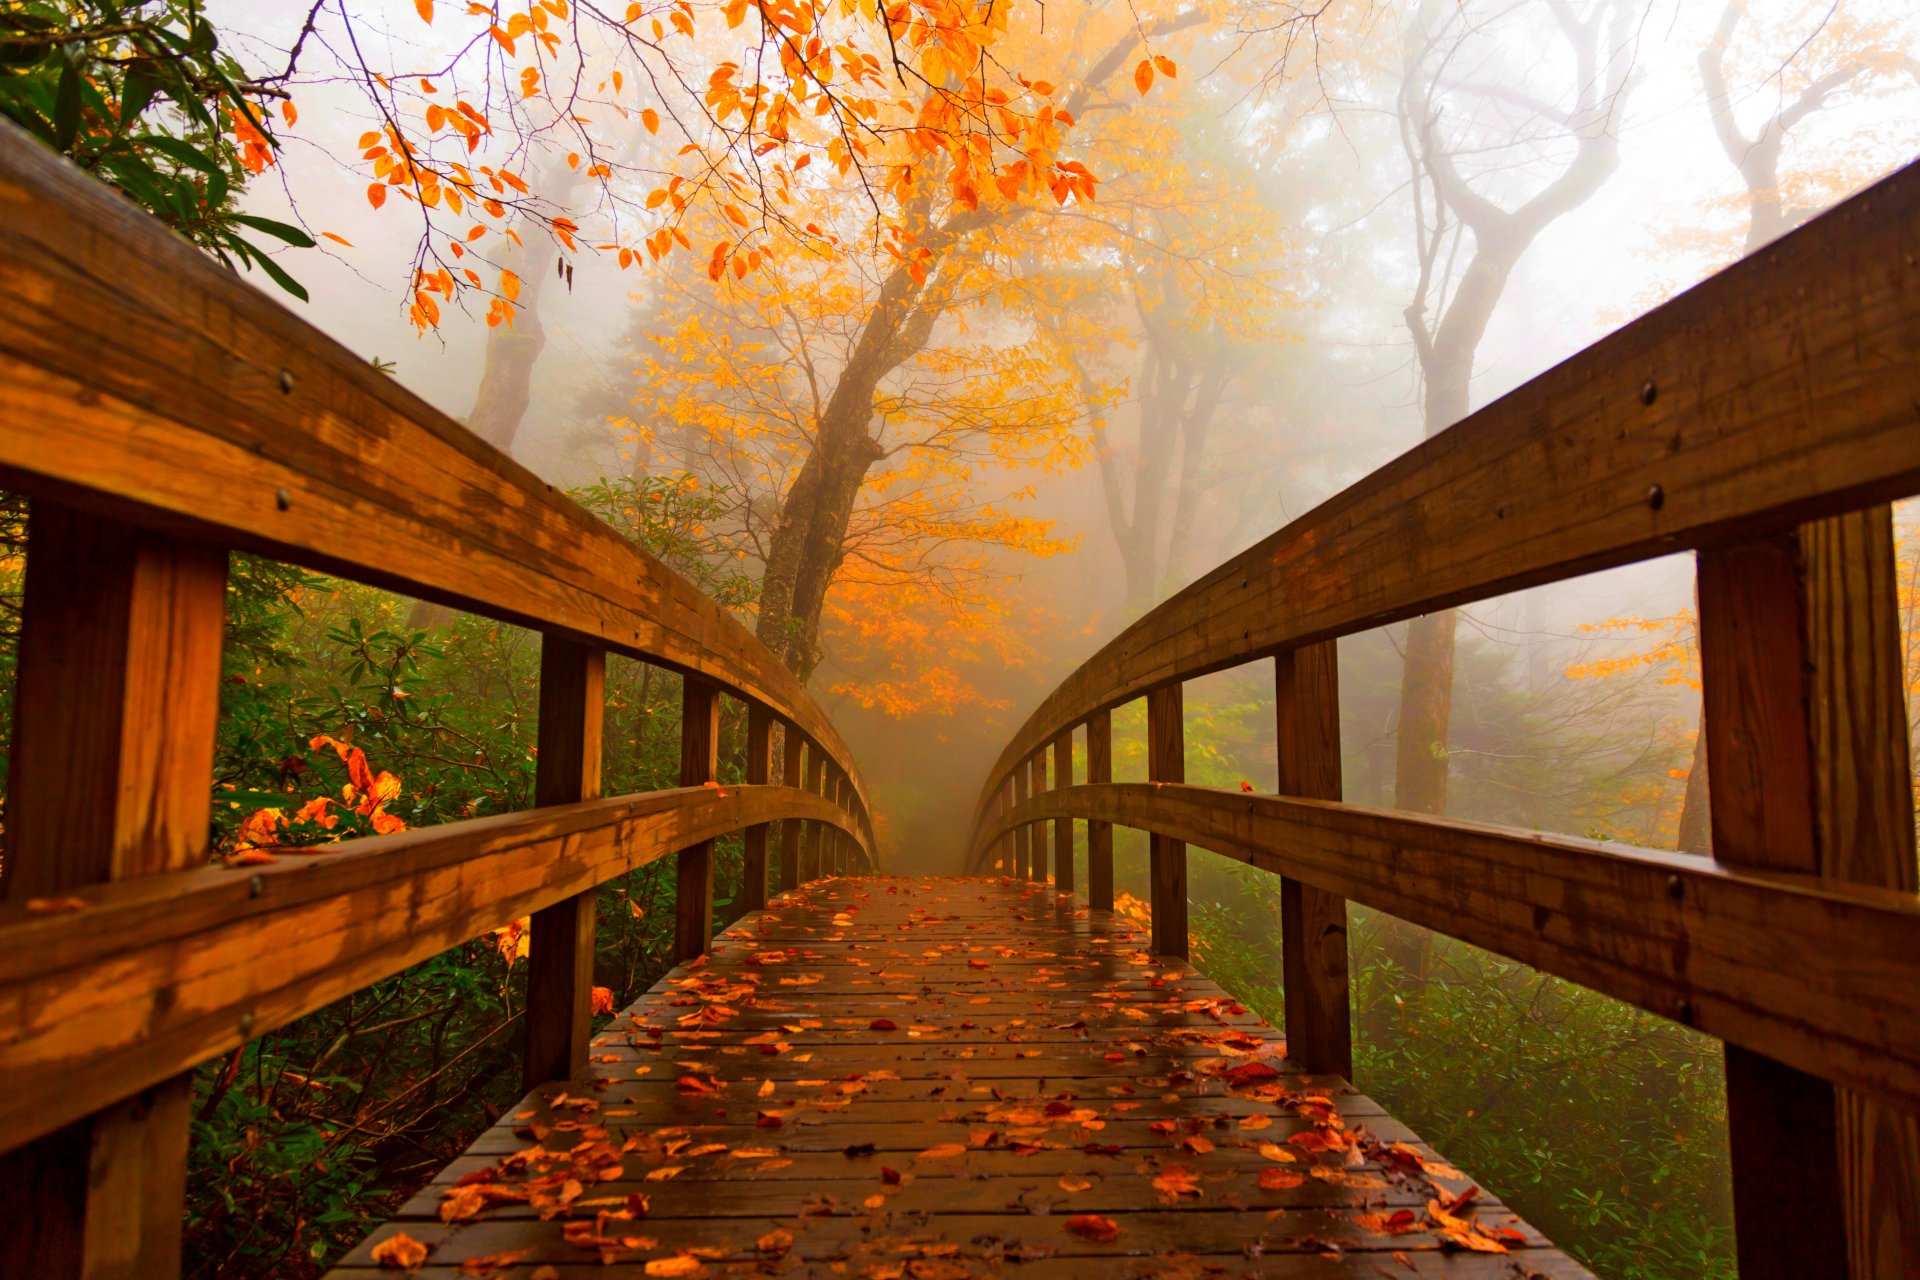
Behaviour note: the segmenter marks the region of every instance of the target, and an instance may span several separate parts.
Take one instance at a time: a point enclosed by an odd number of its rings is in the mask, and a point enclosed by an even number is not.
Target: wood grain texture
[[[778,887],[784,892],[795,888],[801,883],[799,868],[802,839],[802,823],[795,817],[780,822],[780,857]],[[806,749],[804,737],[795,727],[786,725],[783,732],[781,779],[783,785],[797,790],[802,786],[804,757]]]
[[[1086,822],[1088,851],[1088,898],[1090,906],[1098,910],[1112,911],[1114,894],[1112,824],[1104,820],[1090,819]],[[1092,785],[1112,782],[1111,738],[1111,713],[1104,710],[1093,714],[1087,721],[1087,782]]]
[[[122,199],[0,121],[0,290],[10,302],[0,333],[0,482],[9,489],[296,563],[550,632],[706,678],[797,723],[849,769],[854,765],[843,739],[790,672],[720,605],[528,471]]]
[[[1075,890],[1073,823],[1068,817],[1054,820],[1052,828],[1053,863],[1055,887],[1058,892],[1072,894]],[[1052,786],[1058,788],[1071,786],[1073,775],[1073,749],[1071,730],[1055,735],[1051,748]]]
[[[43,501],[32,509],[15,701],[7,823],[8,904],[19,908],[34,898],[63,897],[92,886],[150,878],[204,861],[208,842],[226,571],[225,552]],[[0,1155],[0,1255],[23,1273],[55,1280],[145,1280],[178,1274],[184,1209],[190,1081],[183,1064],[96,1101],[97,1111],[71,1110],[33,1133],[37,1140]]]
[[[1696,1029],[1908,1108],[1920,1107],[1920,901],[1912,895],[1802,876],[1739,870],[1701,858],[1346,805],[1186,786],[1122,783],[1051,792],[1010,810],[1003,823],[1031,822],[1068,814],[1165,834],[1429,927],[1670,1018],[1688,1016]]]
[[[714,888],[714,841],[710,838],[692,843],[678,851],[676,860],[675,957],[684,963],[705,953],[712,940]],[[691,676],[684,678],[682,695],[680,784],[684,787],[707,787],[717,779],[720,720],[720,689],[714,684]]]
[[[1148,956],[1142,931],[1114,916],[1072,918],[1048,886],[1001,879],[818,881],[721,934],[705,965],[675,970],[602,1033],[582,1079],[534,1091],[345,1260],[334,1280],[375,1280],[371,1247],[400,1230],[434,1248],[424,1276],[452,1280],[484,1254],[527,1249],[516,1276],[546,1265],[568,1280],[672,1271],[676,1254],[704,1250],[703,1276],[1003,1278],[1007,1280],[1144,1280],[1207,1275],[1223,1280],[1592,1279],[1484,1190],[1465,1213],[1516,1232],[1511,1253],[1476,1257],[1446,1252],[1430,1230],[1391,1236],[1366,1225],[1383,1205],[1420,1215],[1439,1184],[1385,1168],[1385,1143],[1420,1139],[1341,1078],[1303,1074],[1281,1055],[1281,1036],[1188,966]],[[646,1217],[606,1233],[635,1239],[602,1265],[598,1249],[572,1243],[598,1206],[545,1217],[525,1203],[499,1202],[471,1221],[444,1223],[439,1210],[458,1178],[490,1177],[506,1191],[572,1164],[567,1150],[602,1140],[617,1156],[585,1198],[615,1205],[646,1196]],[[691,1034],[674,1032],[687,999],[737,987],[762,977],[756,1002]],[[1351,1154],[1284,1145],[1314,1127],[1302,1098],[1319,1095],[1347,1132],[1367,1131]],[[1293,1152],[1291,1185],[1262,1185],[1264,1140]],[[1118,1236],[1099,1242],[1068,1228],[1081,1212],[1110,1216]],[[1223,1073],[1249,1061],[1273,1066],[1268,1080],[1235,1081]],[[1189,1172],[1197,1193],[1172,1197],[1154,1180]],[[873,954],[846,950],[855,936],[889,949],[879,981]],[[777,1228],[792,1242],[774,1258],[757,1241]],[[804,958],[771,970],[754,961],[775,954]],[[780,1052],[762,1052],[767,1028],[780,1028]],[[775,989],[770,973],[818,981]]]
[[[1291,877],[1282,877],[1282,965],[1289,1055],[1309,1071],[1351,1076],[1353,1067],[1346,899]],[[1275,655],[1277,790],[1282,795],[1336,802],[1342,798],[1337,655],[1337,641],[1328,641]]]
[[[766,824],[754,824],[743,832],[743,873],[742,904],[749,912],[764,907],[767,899],[768,879],[767,870],[770,827]],[[770,711],[757,704],[749,704],[744,769],[744,781],[750,785],[763,785],[772,781],[772,732],[775,721]]]
[[[1050,825],[1043,822],[1031,826],[1030,863],[1027,878],[1041,883],[1051,876]],[[1028,762],[1031,779],[1031,794],[1038,795],[1048,790],[1048,774],[1046,752],[1043,747]]]
[[[1010,872],[1014,877],[1024,879],[1031,878],[1031,828],[1029,824],[1022,823],[1013,827],[1013,858]],[[1029,799],[1031,780],[1031,770],[1021,766],[1013,771],[1013,800],[1016,811]]]
[[[530,921],[528,982],[522,1079],[527,1087],[571,1077],[583,1067],[591,1028],[591,993],[596,930],[595,892],[591,889],[535,912]],[[542,807],[573,804],[598,798],[602,782],[605,693],[605,652],[556,635],[542,639],[534,803]]]
[[[1805,583],[1816,845],[1822,876],[1909,893],[1920,889],[1920,860],[1916,856],[1906,700],[1892,512],[1885,505],[1805,525],[1798,531]],[[1835,1142],[1850,1276],[1855,1280],[1920,1276],[1920,1115],[1843,1088],[1835,1090]]]
[[[1170,834],[1154,831],[1150,841],[1150,873],[1153,946],[1156,954],[1186,959],[1189,947],[1188,926],[1187,855],[1185,844]],[[1185,781],[1183,686],[1178,682],[1153,689],[1147,696],[1148,773],[1151,784],[1179,784]]]
[[[1235,666],[1298,644],[1368,629],[1429,611],[1682,549],[1742,539],[1920,492],[1920,166],[1910,165],[1465,418],[1202,577],[1124,630],[1059,685],[1013,735],[985,780],[986,788],[1055,733],[1165,683]],[[1651,380],[1658,398],[1643,404],[1641,388]]]
[[[480,819],[355,841],[255,868],[200,867],[74,890],[84,909],[52,916],[0,909],[0,1128],[0,1149],[4,1151],[238,1046],[242,1016],[252,1015],[252,1033],[262,1033],[514,919],[526,916],[686,846],[758,822],[788,817],[839,824],[847,817],[815,795],[782,786],[673,789]]]
[[[800,878],[802,885],[821,876],[822,825],[816,822],[806,825],[804,845],[800,866]],[[807,756],[806,790],[824,800],[826,757],[810,740]]]

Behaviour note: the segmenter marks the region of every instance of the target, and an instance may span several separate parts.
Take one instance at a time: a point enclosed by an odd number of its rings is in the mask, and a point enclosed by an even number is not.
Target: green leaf
[[[256,263],[282,289],[304,302],[310,300],[307,290],[268,255],[255,246],[229,232],[228,242],[242,257]]]
[[[221,167],[216,161],[194,146],[182,139],[163,134],[142,134],[133,139],[139,144],[160,152],[179,163],[211,175],[221,173]]]
[[[315,242],[300,229],[291,225],[252,215],[234,214],[233,220],[276,237],[296,247],[303,248],[315,248]]]
[[[63,66],[57,88],[53,121],[56,147],[63,153],[70,151],[79,128],[81,105],[81,79],[78,68],[72,61],[66,61]]]

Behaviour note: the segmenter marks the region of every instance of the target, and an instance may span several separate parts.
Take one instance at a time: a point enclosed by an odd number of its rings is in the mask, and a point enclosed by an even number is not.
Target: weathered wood
[[[743,835],[743,878],[742,901],[745,910],[752,911],[763,908],[767,900],[768,879],[767,872],[769,829],[768,824],[756,824],[747,828]],[[749,704],[748,713],[745,770],[745,782],[749,785],[762,785],[771,782],[772,729],[775,721],[772,713],[759,704]]]
[[[1038,823],[1031,826],[1030,860],[1027,878],[1037,882],[1045,882],[1051,874],[1048,824]],[[1046,752],[1043,746],[1028,762],[1031,792],[1035,797],[1049,790]]]
[[[844,818],[818,796],[778,786],[677,789],[474,820],[359,840],[252,869],[194,868],[73,891],[83,908],[54,916],[0,909],[0,1110],[0,1150],[6,1150],[238,1046],[244,1018],[254,1034],[263,1033],[476,936],[692,844],[758,822],[789,816],[836,823]]]
[[[816,822],[807,825],[800,874],[802,885],[821,876],[822,825]],[[810,739],[808,745],[805,790],[824,799],[824,788],[826,761],[823,754]]]
[[[601,1125],[618,1161],[588,1193],[613,1205],[646,1196],[646,1220],[610,1228],[612,1273],[626,1275],[700,1247],[712,1274],[1038,1276],[1051,1280],[1158,1275],[1176,1253],[1178,1274],[1376,1280],[1381,1274],[1472,1280],[1589,1277],[1484,1193],[1466,1213],[1517,1233],[1511,1254],[1448,1261],[1431,1231],[1392,1235],[1368,1228],[1364,1215],[1404,1207],[1419,1215],[1441,1186],[1409,1172],[1385,1177],[1383,1144],[1419,1139],[1340,1079],[1299,1075],[1281,1055],[1280,1035],[1190,968],[1146,955],[1142,934],[1121,918],[1067,921],[1048,887],[1003,879],[814,884],[720,936],[706,965],[676,970],[601,1036],[587,1077],[529,1095],[346,1261],[367,1268],[373,1244],[399,1230],[434,1246],[427,1274],[455,1280],[454,1268],[486,1254],[525,1250],[520,1271],[548,1265],[567,1278],[609,1274],[597,1250],[572,1244],[597,1207],[553,1215],[507,1199],[467,1223],[443,1223],[440,1209],[459,1178],[487,1177],[498,1192],[566,1169],[566,1156],[532,1156],[525,1126],[556,1126],[538,1144],[556,1154],[574,1145],[573,1124]],[[741,1008],[663,1044],[632,1029],[676,1027],[689,995],[724,989],[756,975],[776,1009]],[[1360,1150],[1316,1155],[1289,1141],[1316,1128],[1300,1095],[1320,1094],[1348,1132],[1367,1129]],[[1111,1216],[1118,1238],[1103,1243],[1068,1227],[1085,1212]],[[1175,1197],[1154,1180],[1179,1168],[1193,1174],[1196,1193]],[[891,940],[883,978],[853,938]],[[1257,1144],[1295,1153],[1284,1182],[1262,1180],[1276,1164]],[[792,1241],[776,1261],[755,1242],[778,1228]],[[1007,956],[1047,953],[1045,983]],[[1229,1078],[1230,1064],[1271,1065],[1267,1080]],[[1070,1018],[1038,1056],[1031,1037]],[[1237,1053],[1225,1061],[1215,1040],[1230,1025]],[[757,954],[795,957],[774,970],[749,962]],[[765,1028],[781,1028],[779,1052],[765,1052]],[[774,989],[772,975],[821,981]]]
[[[1031,827],[1025,823],[1013,827],[1013,856],[1010,874],[1016,878],[1030,878]],[[1028,798],[1031,781],[1031,771],[1022,765],[1013,770],[1013,800],[1016,811]]]
[[[1090,906],[1098,910],[1112,911],[1114,894],[1112,824],[1103,820],[1091,819],[1086,822],[1088,851],[1088,898]],[[1092,784],[1111,783],[1111,713],[1102,709],[1087,720],[1087,783]]]
[[[1055,889],[1061,893],[1072,894],[1075,889],[1073,826],[1071,818],[1059,818],[1054,821],[1052,842]],[[1072,757],[1072,736],[1070,730],[1055,736],[1052,746],[1053,788],[1071,787],[1073,778]]]
[[[845,742],[791,673],[721,606],[536,476],[92,179],[8,125],[0,130],[0,287],[10,299],[9,321],[0,335],[0,481],[14,491],[72,499],[140,524],[161,523],[223,543],[573,638],[709,679],[740,697],[761,699],[850,765]],[[370,537],[383,548],[379,558],[364,554]]]
[[[1352,1067],[1346,899],[1291,877],[1282,878],[1282,962],[1289,1055],[1309,1071],[1351,1077]],[[1335,802],[1342,798],[1341,757],[1336,641],[1326,641],[1276,655],[1276,736],[1279,794]]]
[[[591,994],[596,931],[595,891],[590,889],[535,912],[530,919],[528,984],[522,1079],[528,1089],[547,1081],[570,1078],[584,1066],[591,1025]],[[541,807],[573,804],[598,798],[601,789],[605,700],[605,652],[563,637],[547,636],[542,640],[534,804]]]
[[[681,849],[677,856],[675,914],[675,957],[684,963],[706,952],[712,940],[714,884],[714,842],[708,838]],[[705,786],[717,779],[719,738],[720,690],[716,685],[689,675],[683,679],[681,726],[681,758],[680,779],[682,787]]]
[[[1920,1107],[1920,900],[1911,895],[1808,877],[1738,870],[1697,857],[1367,808],[1197,787],[1147,784],[1083,785],[1017,805],[1002,821],[1031,822],[1068,814],[1166,834],[1494,951],[1739,1045],[1756,1047],[1795,1067],[1909,1107]]]
[[[1728,866],[1817,874],[1806,589],[1798,535],[1790,531],[1748,542],[1702,550],[1697,557],[1700,653],[1703,699],[1701,731],[1712,770],[1709,788],[1713,857]],[[1845,1225],[1841,1206],[1834,1085],[1744,1046],[1730,1043],[1725,1050],[1728,1120],[1737,1252],[1742,1276],[1763,1279],[1846,1277]]]
[[[31,512],[14,715],[8,812],[8,901],[14,908],[114,881],[139,881],[204,861],[207,849],[226,572],[226,553],[40,501]],[[44,1134],[0,1157],[0,1254],[23,1275],[59,1280],[145,1280],[178,1274],[191,1086],[182,1061],[143,1080],[126,1080],[1,1145]]]
[[[1897,568],[1891,510],[1883,506],[1805,525],[1799,531],[1807,614],[1815,836],[1819,873],[1834,879],[1912,893],[1920,889],[1920,859],[1916,859]],[[1920,1115],[1840,1087],[1835,1094],[1839,1188],[1851,1280],[1920,1275]]]
[[[802,839],[802,823],[795,817],[780,822],[780,864],[778,886],[783,892],[796,888],[801,882],[799,865]],[[781,780],[784,786],[798,790],[802,786],[805,739],[793,725],[786,724],[783,731]]]
[[[1910,165],[1465,418],[1202,577],[1124,630],[1054,689],[1009,741],[987,779],[988,786],[1058,731],[1175,678],[1190,679],[1305,643],[1651,556],[1773,531],[1920,491],[1920,441],[1912,407],[1920,393],[1920,168]]]
[[[1150,871],[1153,947],[1157,954],[1185,959],[1188,953],[1187,851],[1182,841],[1156,831],[1150,839]],[[1149,780],[1154,784],[1185,782],[1183,686],[1177,682],[1151,690],[1147,695]]]

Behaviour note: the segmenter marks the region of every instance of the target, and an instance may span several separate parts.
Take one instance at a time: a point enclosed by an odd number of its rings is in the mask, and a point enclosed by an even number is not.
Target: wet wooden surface
[[[1070,1277],[1573,1277],[1589,1275],[1341,1078],[1299,1074],[1285,1058],[1283,1037],[1189,967],[1154,960],[1144,932],[1032,883],[989,880],[834,879],[788,893],[726,932],[705,961],[678,968],[595,1038],[586,1079],[537,1089],[331,1273],[340,1280],[372,1280],[375,1248],[401,1232],[431,1248],[420,1277],[831,1276],[941,1280],[1000,1274],[1042,1280]]]

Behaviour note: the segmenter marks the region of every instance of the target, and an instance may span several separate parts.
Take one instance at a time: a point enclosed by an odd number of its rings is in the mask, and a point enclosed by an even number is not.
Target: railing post
[[[1288,877],[1282,880],[1282,961],[1288,1055],[1310,1073],[1351,1076],[1352,1068],[1346,899]],[[1337,642],[1330,640],[1277,654],[1275,661],[1278,793],[1309,799],[1339,801],[1342,797],[1337,660]]]
[[[1900,618],[1899,578],[1890,508],[1881,506],[1801,526],[1799,537],[1806,572],[1817,842],[1821,875],[1911,894],[1920,891],[1920,860],[1916,859],[1910,744]],[[1835,1094],[1840,1197],[1852,1280],[1920,1276],[1920,1117],[1838,1087]]]
[[[843,873],[842,860],[841,831],[836,825],[828,824],[823,829],[826,842],[825,864],[827,875],[837,876]],[[827,798],[836,808],[841,806],[843,775],[836,765],[830,769],[828,775]]]
[[[1025,878],[1029,876],[1031,836],[1030,825],[1022,822],[1013,828],[1013,848],[1012,863],[1009,873],[1012,878]],[[1016,807],[1026,801],[1031,780],[1031,771],[1026,762],[1022,760],[1013,770],[1013,800]]]
[[[1049,822],[1037,821],[1033,826],[1033,864],[1027,873],[1030,879],[1044,885],[1050,869],[1050,862],[1046,848]],[[1042,747],[1033,754],[1033,795],[1038,796],[1046,790],[1046,748]]]
[[[756,911],[764,908],[767,900],[767,860],[769,840],[769,824],[759,823],[747,827],[743,836],[743,906],[745,910]],[[751,703],[748,709],[745,773],[745,785],[766,785],[771,779],[771,762],[773,714],[759,703]]]
[[[584,1071],[591,1030],[591,993],[596,933],[595,890],[590,889],[534,913],[530,921],[523,1083],[529,1089],[548,1081],[570,1079]],[[534,804],[544,806],[575,803],[599,796],[601,781],[605,651],[549,634],[542,638]]]
[[[1188,951],[1187,857],[1184,842],[1156,834],[1151,837],[1150,864],[1153,951],[1157,954],[1187,959]],[[1185,779],[1184,756],[1183,685],[1177,681],[1150,691],[1147,696],[1149,777],[1152,782],[1183,783]]]
[[[1111,912],[1114,898],[1113,879],[1112,829],[1111,822],[1090,819],[1087,824],[1088,868],[1088,899],[1091,908]],[[1087,781],[1090,785],[1111,783],[1111,713],[1104,710],[1092,715],[1087,722]]]
[[[821,876],[822,823],[810,820],[806,824],[800,877],[802,883],[807,883]],[[808,740],[807,749],[806,790],[817,795],[824,795],[825,755],[819,744]]]
[[[1056,892],[1069,895],[1075,892],[1075,872],[1073,850],[1073,822],[1071,818],[1055,818],[1053,826],[1054,872]],[[1072,735],[1069,729],[1055,737],[1052,746],[1053,785],[1055,789],[1064,789],[1072,786]]]
[[[794,890],[800,883],[798,863],[800,854],[801,820],[787,817],[780,822],[780,862],[778,886],[782,891]],[[804,739],[795,725],[783,724],[781,781],[784,786],[798,788],[802,781]]]
[[[677,857],[675,913],[676,959],[684,963],[703,954],[711,947],[714,886],[713,867],[714,842],[708,839],[679,850]],[[690,674],[684,676],[681,731],[681,786],[697,786],[714,780],[717,775],[720,701],[718,686]]]
[[[87,885],[198,865],[207,855],[226,574],[226,552],[35,500],[31,511],[8,808],[7,899],[58,897]],[[179,1274],[191,1097],[190,1076],[183,1073],[0,1157],[0,1254],[11,1274],[49,1280],[150,1280]]]
[[[1911,799],[1902,799],[1896,821],[1879,793],[1909,785],[1904,767],[1895,781],[1892,736],[1879,726],[1896,724],[1887,685],[1899,679],[1898,635],[1882,636],[1892,615],[1891,545],[1856,516],[1700,553],[1697,560],[1703,710],[1713,857],[1732,866],[1808,874],[1871,874],[1912,884]],[[1874,1225],[1874,1169],[1850,1169],[1862,1113],[1849,1106],[1849,1161],[1842,1163],[1841,1102],[1833,1085],[1749,1049],[1727,1045],[1725,1063],[1737,1254],[1742,1280],[1884,1276],[1867,1257],[1849,1261],[1848,1252],[1889,1234]]]

